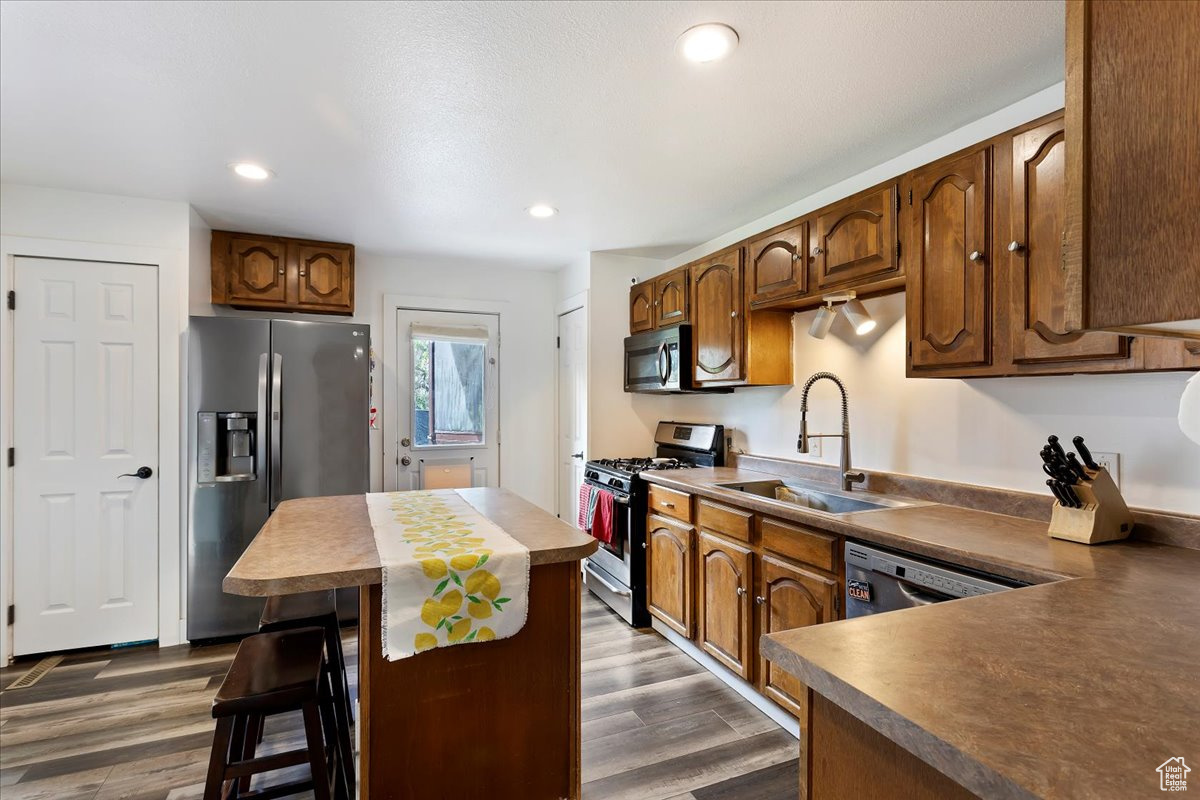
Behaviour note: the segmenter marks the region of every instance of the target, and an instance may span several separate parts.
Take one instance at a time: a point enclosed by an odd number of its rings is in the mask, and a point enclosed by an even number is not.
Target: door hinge
[[[15,624],[15,605],[11,604],[7,606],[7,625],[11,626]]]
[[[896,247],[896,256],[898,260],[901,255],[902,243],[897,240]]]
[[[15,467],[15,447],[10,447],[7,451],[7,463],[8,467]]]
[[[561,347],[561,336],[556,336],[556,348],[560,349]]]
[[[912,355],[912,342],[910,339],[907,344],[907,354],[910,358]]]
[[[913,205],[913,194],[912,189],[908,189],[908,205],[911,206]]]
[[[9,310],[15,310],[16,302],[16,294],[14,290],[9,290],[7,294],[7,306]]]
[[[895,211],[899,211],[901,207],[901,197],[898,191],[895,195]]]

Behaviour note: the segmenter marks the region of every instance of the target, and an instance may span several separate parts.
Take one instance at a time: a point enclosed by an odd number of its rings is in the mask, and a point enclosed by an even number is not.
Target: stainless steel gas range
[[[644,471],[724,466],[724,427],[720,425],[660,422],[655,433],[656,454],[654,458],[603,459],[586,462],[585,481],[593,487],[610,491],[614,496],[614,517],[612,543],[601,542],[598,550],[584,562],[584,580],[590,591],[636,628],[651,624],[646,602],[646,518],[649,487],[638,475]]]

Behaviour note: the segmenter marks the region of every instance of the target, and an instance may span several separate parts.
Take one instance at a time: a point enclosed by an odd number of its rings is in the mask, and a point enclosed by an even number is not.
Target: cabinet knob
[[[737,315],[737,311],[731,311],[731,318],[736,318],[738,314]]]
[[[642,548],[644,549],[648,549],[648,543],[644,541],[641,544]]]
[[[814,246],[811,251],[813,256],[819,256],[823,251],[820,246]]]
[[[970,253],[969,258],[972,261],[978,263],[983,261],[984,257],[983,252],[976,250]]]
[[[736,590],[737,595],[739,598],[745,596],[746,590],[742,586],[738,586]]]
[[[281,269],[278,270],[278,274],[280,275],[284,275],[285,274],[285,270],[281,268]]]
[[[299,276],[303,277],[304,275],[305,277],[306,273],[304,269],[301,269],[299,272]]]
[[[1024,249],[1024,247],[1019,241],[1013,240],[1008,246],[1009,252],[1018,252]]]
[[[755,599],[755,603],[759,605],[763,605],[765,602],[765,597],[763,596],[756,596]]]
[[[803,257],[801,253],[798,250],[795,254],[794,252],[791,257],[793,261],[800,261]]]

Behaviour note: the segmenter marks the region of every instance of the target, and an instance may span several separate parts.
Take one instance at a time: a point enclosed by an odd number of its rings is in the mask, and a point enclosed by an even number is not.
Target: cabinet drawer
[[[691,510],[691,495],[654,484],[650,484],[649,503],[651,513],[656,513],[689,523],[692,521]]]
[[[702,499],[698,505],[698,526],[709,531],[747,542],[751,541],[753,517],[752,512]]]
[[[837,540],[834,536],[770,518],[763,518],[761,524],[762,547],[766,549],[800,562],[814,566],[831,573],[835,572],[837,553]]]

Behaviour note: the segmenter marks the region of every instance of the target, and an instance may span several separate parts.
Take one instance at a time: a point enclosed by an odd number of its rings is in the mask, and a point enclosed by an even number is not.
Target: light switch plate
[[[1095,462],[1109,473],[1117,487],[1120,488],[1120,454],[1108,452],[1092,451],[1091,454]]]

